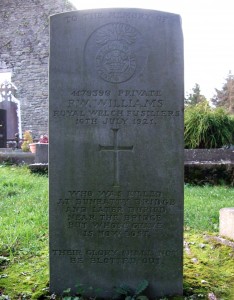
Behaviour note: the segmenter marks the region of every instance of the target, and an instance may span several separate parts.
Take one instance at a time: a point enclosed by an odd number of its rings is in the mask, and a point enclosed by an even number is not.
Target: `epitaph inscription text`
[[[96,237],[94,238],[108,239],[114,236],[121,238],[153,238],[155,229],[158,232],[162,232],[165,221],[169,212],[173,210],[175,205],[175,200],[166,198],[161,191],[122,191],[118,190],[102,191],[79,191],[73,190],[66,193],[66,198],[57,200],[57,209],[66,216],[66,224],[67,230],[79,230],[80,235],[83,239]],[[155,251],[151,249],[138,250],[134,249],[124,249],[112,248],[96,250],[97,249],[89,249],[85,251],[81,249],[53,249],[53,255],[66,257],[67,263],[74,264],[82,263],[87,260],[92,264],[117,264],[121,263],[126,264],[154,264],[158,265],[163,257],[175,257],[179,255],[179,252],[172,243],[169,248],[165,248]]]
[[[166,198],[163,196],[162,192],[156,191],[127,191],[123,192],[107,191],[68,191],[66,194],[67,198],[57,200],[57,208],[66,214],[66,224],[67,228],[80,228],[80,233],[84,236],[89,236],[110,237],[114,234],[121,237],[122,235],[134,237],[144,236],[145,237],[151,237],[154,229],[160,230],[163,229],[165,219],[169,211],[174,209],[175,200]]]

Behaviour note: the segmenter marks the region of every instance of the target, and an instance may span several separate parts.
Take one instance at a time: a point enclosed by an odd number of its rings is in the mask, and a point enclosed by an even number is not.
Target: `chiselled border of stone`
[[[224,245],[228,246],[234,249],[234,241],[231,241],[220,236],[214,236],[206,235],[203,237],[207,240],[211,240],[212,242],[212,240]]]
[[[214,162],[229,161],[234,162],[234,149],[232,148],[228,149],[220,148],[215,148],[213,149],[184,149],[184,158],[185,162],[199,162],[199,163],[208,161],[210,162]]]
[[[33,164],[28,165],[31,167],[48,167],[48,163],[35,163]]]
[[[0,156],[3,157],[35,157],[35,154],[30,152],[0,152]]]
[[[234,162],[233,162],[229,160],[212,161],[207,161],[209,160],[205,161],[185,161],[184,164],[187,165],[234,165]]]

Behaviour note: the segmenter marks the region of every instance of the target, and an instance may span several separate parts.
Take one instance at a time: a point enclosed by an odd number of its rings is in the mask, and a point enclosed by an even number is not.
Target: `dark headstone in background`
[[[7,144],[7,114],[6,110],[2,109],[0,109],[0,148],[6,148]]]

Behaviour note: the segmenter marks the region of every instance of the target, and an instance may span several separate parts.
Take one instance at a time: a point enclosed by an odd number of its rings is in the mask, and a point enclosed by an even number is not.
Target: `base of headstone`
[[[219,228],[219,234],[226,237],[234,240],[234,207],[230,207],[232,208],[223,208],[220,210],[219,221],[220,221]]]

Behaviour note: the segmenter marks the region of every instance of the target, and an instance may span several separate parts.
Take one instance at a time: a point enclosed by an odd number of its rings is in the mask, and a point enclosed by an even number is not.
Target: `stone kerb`
[[[234,150],[228,149],[224,149],[221,148],[217,149],[185,149],[184,154],[185,159],[185,163],[193,163],[198,162],[196,163],[209,162],[233,162],[234,164]]]
[[[185,183],[200,184],[221,184],[234,185],[234,150],[230,149],[185,149],[184,154],[184,175]]]
[[[14,150],[7,148],[3,148],[1,149],[0,150],[0,163],[4,163],[15,164],[19,165],[20,164],[30,164],[34,163],[35,158],[35,154],[34,154],[30,152],[23,152],[20,150]]]

